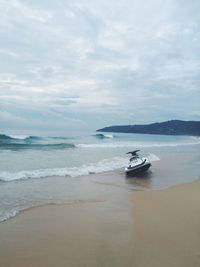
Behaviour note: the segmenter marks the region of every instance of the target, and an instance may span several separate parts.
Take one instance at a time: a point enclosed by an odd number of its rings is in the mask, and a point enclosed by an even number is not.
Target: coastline
[[[78,199],[74,199],[63,201],[57,204],[53,203],[30,208],[21,212],[16,216],[7,221],[0,223],[0,266],[31,267],[57,266],[62,267],[71,267],[85,266],[89,267],[102,266],[130,266],[132,259],[132,253],[134,245],[133,232],[132,209],[129,204],[131,191],[123,185],[116,183],[122,178],[117,176],[115,172],[98,175],[98,180],[96,175],[86,176],[81,180],[85,181],[88,190],[97,190],[86,198],[85,195]],[[82,190],[86,190],[83,182]],[[102,183],[98,182],[101,177]],[[107,183],[103,181],[111,181]]]
[[[110,184],[97,184],[101,193],[94,199],[70,201],[68,203],[43,205],[25,210],[10,220],[0,223],[0,266],[30,267],[55,266],[82,266],[98,266],[153,267],[168,266],[177,267],[200,266],[200,234],[199,230],[200,220],[200,209],[199,205],[200,197],[200,179],[193,182],[173,186],[167,189],[157,190],[134,191]]]

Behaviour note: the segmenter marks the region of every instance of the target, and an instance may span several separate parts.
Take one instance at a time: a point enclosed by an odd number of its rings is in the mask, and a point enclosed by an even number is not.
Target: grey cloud
[[[199,51],[200,5],[199,1],[169,0],[164,1],[159,0],[141,1],[122,0],[118,1],[94,0],[78,1],[28,0],[13,0],[9,1],[1,0],[1,19],[0,37],[2,41],[0,48],[0,111],[15,114],[25,120],[27,118],[37,120],[41,114],[47,119],[50,126],[54,117],[59,113],[60,126],[65,116],[74,126],[73,119],[79,117],[91,127],[98,128],[98,121],[94,119],[98,116],[108,124],[140,122],[178,118],[189,119],[198,118],[198,113],[200,58]],[[170,98],[170,105],[165,104]],[[14,122],[10,118],[10,125]],[[148,114],[144,111],[148,108]]]

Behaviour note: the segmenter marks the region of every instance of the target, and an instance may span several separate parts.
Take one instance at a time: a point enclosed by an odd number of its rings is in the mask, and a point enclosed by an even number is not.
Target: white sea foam
[[[95,137],[102,139],[103,138],[114,138],[114,135],[110,134],[106,134],[98,133],[99,134],[95,134]]]
[[[159,161],[160,159],[157,155],[150,153],[148,156],[148,158],[151,162],[154,161]]]
[[[140,148],[159,147],[174,147],[178,146],[191,145],[200,144],[200,141],[196,142],[182,142],[178,143],[168,142],[159,143],[151,142],[142,142],[144,143],[138,142],[127,142],[105,143],[101,144],[97,143],[87,144],[77,144],[74,146],[81,148],[120,148],[131,147]]]
[[[107,138],[114,138],[114,136],[110,134],[105,134],[103,135]]]
[[[7,182],[17,180],[27,179],[34,178],[41,178],[55,176],[67,176],[74,177],[86,175],[93,173],[100,173],[113,170],[124,167],[127,165],[128,158],[118,157],[113,157],[115,158],[105,159],[95,163],[87,164],[82,165],[78,167],[60,168],[45,169],[31,170],[26,170],[13,173],[9,172],[1,172],[0,175],[0,181],[4,181]],[[148,157],[150,161],[155,161],[160,160],[158,159],[160,158],[153,154],[149,154],[149,156]]]
[[[0,181],[11,181],[24,179],[35,178],[40,178],[52,176],[67,176],[74,177],[78,176],[87,175],[91,173],[99,173],[107,171],[109,171],[120,168],[125,166],[127,162],[127,158],[117,157],[114,158],[102,160],[96,163],[86,164],[79,166],[81,167],[60,168],[47,169],[31,170],[21,171],[13,173],[9,172],[1,172],[0,175]]]
[[[122,168],[126,166],[128,162],[128,157],[113,157],[113,158],[101,160],[101,161],[94,163],[82,165],[80,167],[62,168],[47,169],[23,171],[17,172],[16,173],[2,172],[0,174],[0,181],[8,182],[16,180],[19,180],[35,178],[43,178],[49,176],[67,176],[74,177],[91,174],[92,173],[100,173],[117,169]],[[25,208],[23,204],[22,206],[17,207],[13,208],[13,207],[9,210],[7,210],[3,209],[0,213],[0,222],[5,221],[11,218],[16,216],[19,212]],[[149,154],[148,157],[151,162],[154,161],[159,160],[158,156],[154,154]]]
[[[20,135],[8,135],[9,137],[15,139],[24,140],[28,138],[30,136]]]
[[[7,220],[11,218],[16,216],[20,211],[18,210],[11,210],[13,211],[0,212],[0,222],[6,221]]]

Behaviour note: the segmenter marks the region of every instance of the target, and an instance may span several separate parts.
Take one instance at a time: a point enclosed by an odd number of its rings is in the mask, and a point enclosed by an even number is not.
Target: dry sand
[[[134,267],[200,267],[200,180],[188,184],[178,185],[166,190],[137,192],[125,192],[115,196],[119,203],[123,202],[126,194],[129,197],[129,206],[125,200],[123,205],[119,206],[110,200],[98,200],[78,201],[62,205],[49,205],[27,210],[10,220],[0,224],[0,267],[75,267],[115,266]]]
[[[200,180],[186,184],[174,186],[171,188],[165,190],[142,192],[134,194],[135,214],[136,245],[134,251],[133,266],[138,267],[190,267],[200,267]]]

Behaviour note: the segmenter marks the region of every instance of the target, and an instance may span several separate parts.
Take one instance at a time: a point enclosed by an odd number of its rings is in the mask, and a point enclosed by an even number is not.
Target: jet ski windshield
[[[125,154],[131,154],[133,156],[137,156],[137,152],[141,151],[139,150],[135,150],[133,151],[128,152]]]
[[[133,151],[127,152],[127,154],[131,154],[132,157],[130,158],[130,162],[136,160],[140,158],[140,156],[137,152],[141,150],[137,150]]]
[[[134,155],[136,156],[131,157],[129,161],[130,161],[130,162],[138,159],[139,157],[140,159],[139,155]]]

